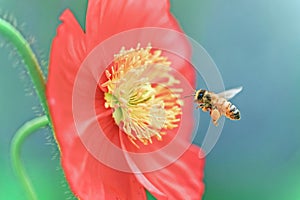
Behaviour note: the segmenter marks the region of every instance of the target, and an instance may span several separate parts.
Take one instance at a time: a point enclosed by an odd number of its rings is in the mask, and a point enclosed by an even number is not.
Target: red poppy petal
[[[73,151],[65,151],[62,158],[62,163],[64,167],[64,171],[66,172],[66,177],[69,182],[70,186],[76,195],[81,199],[91,199],[95,200],[108,199],[146,199],[146,196],[144,188],[136,179],[131,173],[127,173],[118,171],[110,168],[100,162],[88,153],[78,137],[73,141],[73,145],[68,147]]]
[[[126,158],[132,170],[136,172],[135,174],[139,182],[158,199],[201,199],[204,192],[203,176],[204,166],[204,159],[199,159],[203,155],[199,147],[191,145],[184,153],[181,157],[174,162],[168,166],[152,172],[147,172],[143,173],[144,169],[148,168],[147,165],[155,165],[159,162],[170,159],[169,154],[161,153],[160,156],[156,156],[151,159],[148,155],[146,160],[145,158],[144,163],[138,162],[127,152],[124,152]],[[176,145],[180,148],[181,145],[185,145],[185,142],[181,141],[177,141]],[[126,147],[122,140],[124,139],[121,134],[121,143],[125,149]]]
[[[176,20],[171,16],[169,9],[170,5],[168,0],[155,0],[151,1],[137,0],[90,0],[88,6],[86,21],[86,32],[89,38],[94,38],[94,44],[97,44],[111,36],[120,32],[131,29],[135,28],[148,27],[161,27],[174,29],[179,30]]]
[[[115,34],[131,29],[147,27],[154,27],[170,29],[182,33],[180,26],[170,12],[170,4],[168,0],[154,0],[150,1],[138,0],[90,0],[88,6],[86,21],[86,33],[88,38],[87,45],[89,50],[93,49],[96,45]],[[172,62],[172,66],[185,76],[194,86],[195,82],[195,78],[194,71],[190,65],[182,59],[190,60],[191,50],[186,38],[179,37],[178,33],[171,33],[161,38],[159,46],[164,46],[166,50],[176,49],[180,49],[180,54],[181,58],[166,52],[164,53]],[[135,36],[136,44],[140,42],[152,43],[154,41],[145,41],[145,36],[139,36]],[[120,47],[123,45],[120,42]]]
[[[82,30],[71,12],[67,9],[61,16],[62,23],[59,27],[51,51],[49,73],[47,87],[47,94],[50,111],[55,131],[55,135],[61,151],[61,155],[62,165],[67,179],[73,192],[82,199],[114,199],[118,198],[125,199],[146,199],[144,188],[141,185],[132,174],[116,171],[104,165],[94,158],[87,150],[82,143],[76,132],[72,110],[72,92],[75,78],[82,61],[85,57],[85,38]],[[103,130],[112,128],[109,126]]]
[[[200,200],[204,192],[203,176],[204,166],[204,160],[199,158],[200,148],[196,146],[192,145],[177,161],[167,167],[160,170],[143,174],[146,178],[170,199],[191,199]],[[159,194],[152,193],[158,198],[159,198]]]
[[[70,10],[66,10],[61,16],[60,18],[63,23],[59,27],[57,31],[57,36],[54,38],[51,50],[50,58],[48,79],[47,88],[47,96],[51,114],[53,118],[54,125],[61,125],[58,127],[56,127],[58,133],[59,133],[65,129],[64,125],[68,126],[72,121],[72,106],[71,108],[73,83],[77,72],[81,63],[85,56],[85,51],[84,34],[80,26],[74,17]],[[57,134],[56,136],[59,141],[63,140],[64,136],[63,134]]]

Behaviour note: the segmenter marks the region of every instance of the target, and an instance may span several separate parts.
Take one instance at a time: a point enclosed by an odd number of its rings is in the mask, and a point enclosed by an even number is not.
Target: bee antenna
[[[193,95],[187,95],[182,98],[192,97],[190,96],[195,96],[195,94],[191,94]]]

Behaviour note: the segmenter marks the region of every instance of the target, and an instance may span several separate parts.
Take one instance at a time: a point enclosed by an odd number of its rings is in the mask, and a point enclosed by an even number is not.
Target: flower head
[[[106,72],[107,81],[101,85],[108,90],[105,93],[105,108],[114,108],[113,117],[117,125],[122,124],[122,129],[128,136],[131,141],[135,144],[134,140],[139,140],[145,144],[152,143],[152,137],[155,136],[158,140],[162,140],[162,129],[172,129],[178,126],[178,117],[181,113],[180,105],[183,103],[179,98],[181,90],[180,88],[171,88],[180,82],[169,73],[171,63],[166,57],[162,56],[160,49],[152,52],[150,44],[147,48],[140,48],[139,46],[135,49],[125,50],[124,48],[116,55],[112,66]],[[161,79],[163,83],[157,82]]]
[[[66,10],[61,17],[62,23],[59,27],[51,49],[49,73],[47,87],[47,96],[56,137],[61,153],[61,161],[66,177],[74,194],[81,199],[146,199],[145,188],[158,199],[199,199],[203,193],[203,160],[199,158],[200,148],[190,144],[189,140],[192,130],[192,104],[183,104],[181,96],[184,86],[181,79],[173,75],[173,71],[181,75],[191,84],[195,84],[194,73],[190,65],[176,55],[156,47],[160,45],[178,50],[183,57],[189,57],[190,51],[186,38],[154,33],[146,36],[148,31],[144,32],[139,32],[132,37],[127,37],[102,49],[101,45],[110,40],[111,36],[127,30],[146,27],[155,27],[178,32],[182,32],[176,21],[169,12],[169,2],[165,0],[144,1],[138,0],[117,1],[113,0],[89,0],[84,32],[70,11]],[[102,65],[105,60],[101,57],[94,56],[100,48],[101,53],[105,52],[111,61],[108,65]],[[78,110],[83,120],[77,120]],[[85,78],[78,78],[81,74]],[[118,46],[118,51],[113,47]],[[93,101],[88,101],[91,96]],[[93,56],[93,62],[89,61]]]

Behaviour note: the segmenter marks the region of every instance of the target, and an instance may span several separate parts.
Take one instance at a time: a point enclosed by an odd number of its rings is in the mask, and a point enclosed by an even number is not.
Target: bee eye
[[[201,100],[203,97],[205,91],[201,90],[198,95],[197,98],[197,100]]]

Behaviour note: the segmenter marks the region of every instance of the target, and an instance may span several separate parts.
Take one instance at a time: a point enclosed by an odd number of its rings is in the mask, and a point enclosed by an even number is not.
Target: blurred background
[[[180,23],[186,33],[200,43],[208,52],[218,67],[222,75],[226,88],[244,86],[243,92],[232,100],[242,113],[242,121],[234,122],[227,120],[220,139],[212,151],[206,158],[205,179],[206,189],[204,200],[251,200],[255,199],[270,200],[300,200],[300,126],[298,125],[300,117],[300,95],[299,91],[300,77],[300,1],[296,0],[254,0],[250,1],[196,0],[185,1],[179,0],[171,0],[171,10]],[[11,46],[0,36],[0,156],[0,199],[25,199],[25,194],[13,172],[10,159],[10,143],[15,132],[22,124],[38,115],[42,114],[37,98],[32,89],[31,83],[18,56]],[[17,22],[17,26],[32,44],[34,50],[42,61],[46,72],[47,61],[52,39],[55,35],[59,16],[65,8],[70,8],[83,25],[87,0],[54,0],[50,1],[30,0],[21,1],[17,0],[0,0],[0,15]],[[62,199],[73,199],[72,194],[64,180],[63,174],[60,167],[58,151],[49,129],[43,129],[27,139],[22,147],[22,157],[29,175],[37,192],[38,197],[43,200]],[[201,144],[202,130],[195,142]],[[207,117],[201,112],[201,119]]]

